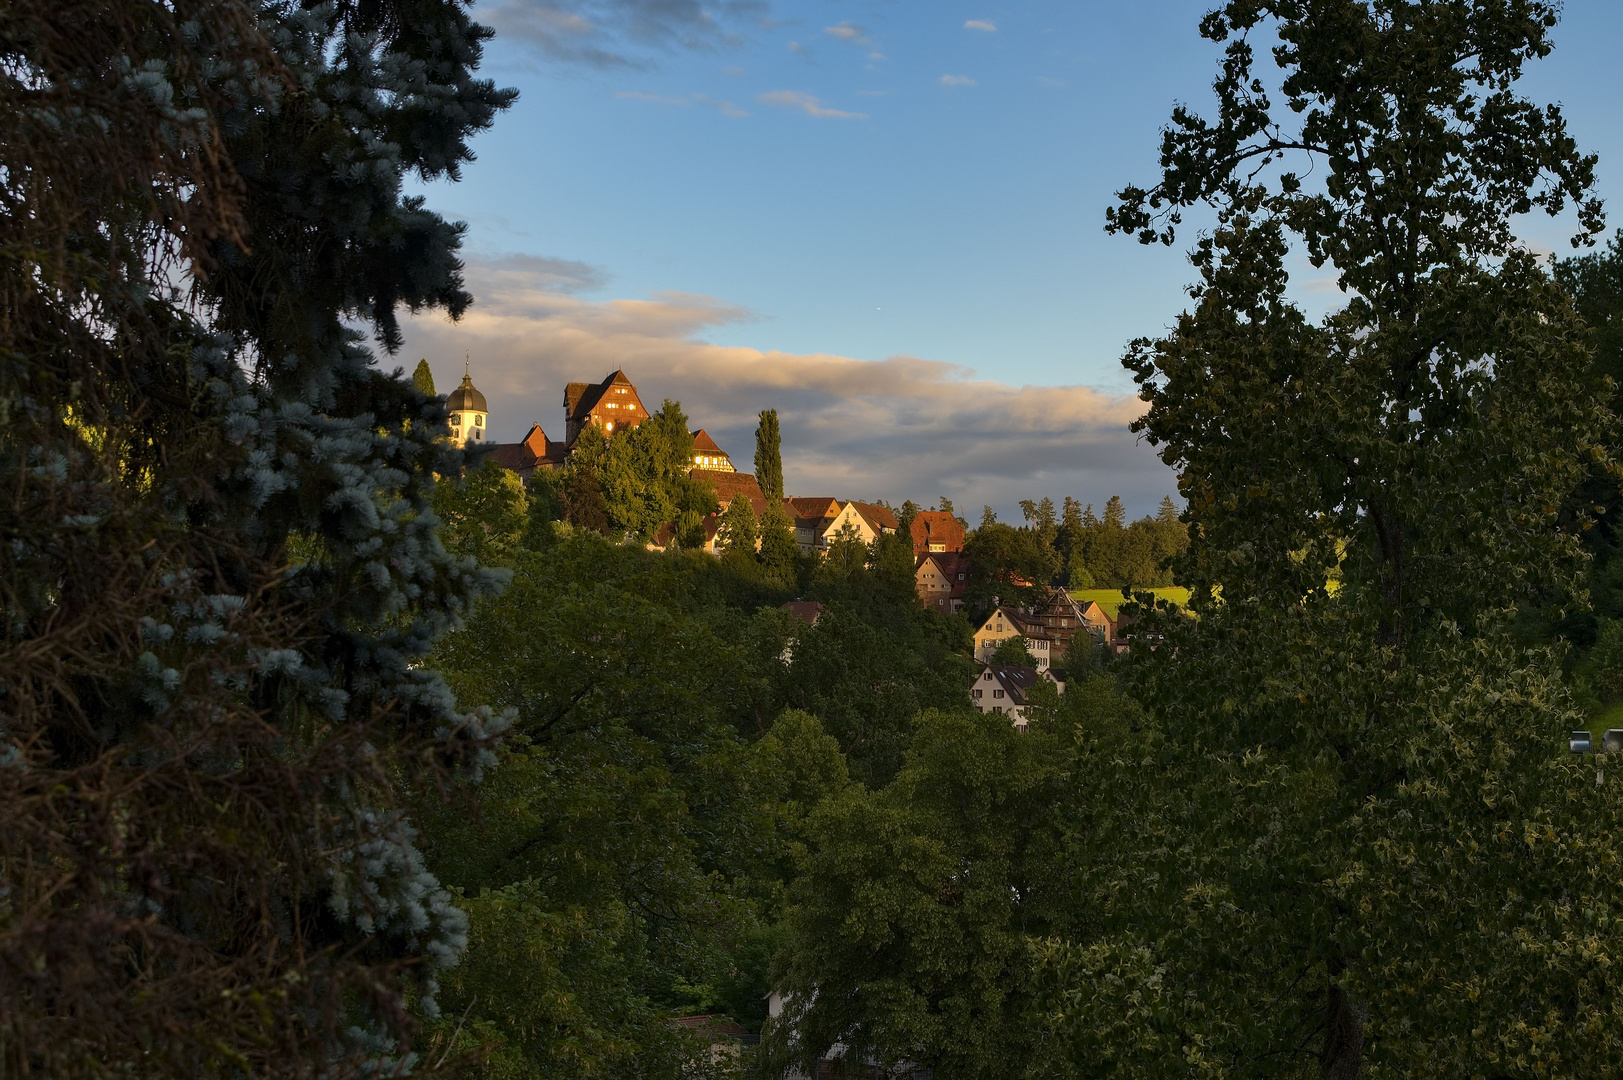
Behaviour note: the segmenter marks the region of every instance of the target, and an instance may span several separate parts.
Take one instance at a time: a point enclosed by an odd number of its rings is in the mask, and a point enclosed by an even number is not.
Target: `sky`
[[[466,224],[465,257],[474,306],[456,325],[434,312],[410,319],[401,363],[428,358],[442,393],[460,380],[465,355],[491,409],[492,438],[517,441],[534,421],[561,439],[563,385],[625,370],[651,409],[669,396],[749,470],[757,412],[778,409],[789,493],[929,504],[944,495],[973,520],[983,504],[1016,521],[1020,499],[1071,496],[1096,505],[1120,494],[1132,515],[1149,514],[1177,479],[1128,425],[1144,408],[1119,360],[1131,339],[1163,333],[1186,305],[1188,231],[1172,249],[1105,234],[1104,209],[1124,183],[1153,184],[1160,128],[1179,101],[1209,114],[1218,50],[1195,30],[1208,0],[1030,0],[1024,3],[887,0],[483,0],[474,16],[496,30],[482,73],[521,95],[478,139],[459,182],[417,185],[431,207]],[[1623,83],[1615,74],[1623,8],[1616,0],[1568,0],[1553,56],[1532,68],[1520,89],[1535,100],[1560,102],[1581,148],[1600,155],[1601,195],[1623,194]],[[1338,302],[1331,278],[1302,261],[1293,268],[1292,295],[1316,314]],[[1534,250],[1570,252],[1571,219],[1520,221],[1518,234]]]

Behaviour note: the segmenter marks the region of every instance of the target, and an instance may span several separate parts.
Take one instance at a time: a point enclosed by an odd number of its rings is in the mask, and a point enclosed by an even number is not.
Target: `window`
[[[983,677],[985,680],[990,681],[993,677],[992,673],[988,670]]]
[[[980,688],[976,688],[973,692],[974,698],[978,699],[983,696],[983,692]]]
[[[614,425],[612,421],[605,424],[605,431],[612,432]]]
[[[998,714],[1002,714],[1003,710],[1002,706],[993,706],[993,711]]]
[[[1000,688],[998,689],[994,689],[992,697],[1000,699],[1005,696],[1004,690]]]
[[[946,546],[944,542],[933,542],[929,544],[928,549],[931,552],[946,552]]]

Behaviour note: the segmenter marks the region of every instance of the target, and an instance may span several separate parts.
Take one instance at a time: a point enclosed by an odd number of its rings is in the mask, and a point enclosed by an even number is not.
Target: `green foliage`
[[[967,1078],[1021,1076],[1041,1057],[1031,1027],[1035,970],[1030,940],[1067,929],[1083,915],[1055,879],[1054,864],[1063,849],[1059,820],[1050,810],[1071,789],[1069,728],[1055,721],[1020,734],[1001,716],[931,710],[920,717],[900,773],[883,791],[850,788],[824,802],[812,813],[789,920],[791,944],[781,989],[790,992],[786,1020],[770,1029],[764,1047],[768,1063],[779,1068],[797,1061],[804,1072],[837,1041],[892,1066],[906,1060],[934,1068],[937,1075]]]
[[[437,397],[431,368],[425,358],[420,360],[413,373],[412,382],[418,391],[428,397]]]
[[[816,779],[833,774],[828,746],[805,733],[750,745],[743,733],[755,727],[765,691],[747,652],[715,635],[688,606],[681,563],[578,534],[542,554],[520,552],[509,590],[475,609],[465,630],[445,640],[435,658],[461,697],[500,702],[518,712],[509,743],[484,787],[418,796],[423,848],[433,866],[461,892],[474,929],[468,954],[444,982],[444,1018],[430,1029],[443,1045],[464,1015],[474,1034],[514,1076],[678,1075],[685,1051],[664,1020],[667,1010],[697,1005],[693,991],[730,975],[729,942],[758,928],[749,877],[777,866],[775,805],[811,797]],[[802,745],[814,756],[801,768],[795,755]]]
[[[759,414],[754,461],[756,472],[757,482],[769,504],[784,499],[783,471],[781,449],[781,437],[776,409],[766,409]]]
[[[768,573],[778,580],[787,584],[794,581],[799,552],[792,525],[780,499],[769,498],[761,522],[760,562]]]
[[[471,556],[483,565],[504,565],[524,544],[531,522],[529,500],[524,486],[517,474],[487,459],[479,467],[466,470],[461,479],[442,478],[434,487],[431,505],[441,524],[440,537],[447,550],[459,556]]]
[[[860,576],[867,568],[869,557],[869,546],[863,542],[855,525],[848,521],[827,541],[826,550],[818,570],[818,579],[835,582],[849,582]]]
[[[1586,231],[1599,228],[1590,160],[1577,155],[1557,110],[1524,102],[1510,90],[1526,59],[1545,55],[1555,10],[1547,4],[1303,5],[1227,3],[1202,21],[1204,35],[1227,44],[1215,124],[1180,106],[1164,138],[1162,182],[1121,192],[1110,227],[1170,243],[1178,209],[1204,201],[1217,212],[1217,229],[1196,245],[1194,306],[1164,339],[1136,342],[1127,358],[1150,409],[1137,425],[1179,474],[1192,541],[1176,565],[1197,617],[1140,609],[1139,628],[1157,646],[1135,649],[1128,672],[1152,719],[1117,745],[1084,746],[1068,880],[1093,926],[1044,946],[1043,1036],[1058,1040],[1076,1071],[1115,1076],[1606,1076],[1623,1064],[1615,980],[1590,944],[1619,909],[1619,787],[1565,757],[1562,732],[1579,722],[1555,655],[1510,633],[1515,605],[1576,603],[1582,563],[1576,531],[1562,528],[1556,510],[1612,436],[1578,319],[1563,294],[1513,241],[1510,216],[1575,200]],[[1333,264],[1349,302],[1316,326],[1286,299],[1286,260],[1294,238],[1314,265]],[[1278,94],[1253,79],[1252,40],[1277,32]],[[1301,150],[1326,174],[1310,188],[1287,159]]]
[[[757,520],[752,506],[747,496],[738,493],[733,499],[719,522],[717,541],[724,553],[735,558],[741,555],[753,560],[759,539]]]
[[[697,546],[703,542],[702,532],[696,537],[705,516],[718,508],[713,489],[690,479],[693,441],[687,418],[678,404],[667,399],[660,410],[639,426],[619,433],[599,449],[594,445],[582,455],[578,439],[576,452],[584,464],[593,464],[606,506],[612,535],[653,541],[666,524],[672,525],[677,546]]]
[[[1058,571],[1057,556],[1053,549],[1044,547],[1038,533],[993,521],[983,524],[966,538],[963,554],[971,562],[972,570],[965,592],[965,604],[974,619],[981,619],[992,610],[994,597],[1003,602],[1021,605],[1034,604],[1046,597],[1049,584]]]
[[[1028,641],[1023,636],[1017,635],[1000,641],[993,653],[990,662],[994,664],[1026,667],[1034,669],[1038,667],[1037,661],[1030,650]]]

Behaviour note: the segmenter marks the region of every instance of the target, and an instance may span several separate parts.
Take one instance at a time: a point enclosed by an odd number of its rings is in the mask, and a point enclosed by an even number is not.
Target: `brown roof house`
[[[595,423],[600,425],[606,435],[611,437],[617,431],[638,427],[650,417],[635,388],[622,370],[617,370],[599,383],[569,382],[566,387],[564,406],[566,417],[565,448],[572,448],[582,432]]]
[[[1097,634],[1096,623],[1086,615],[1079,604],[1062,589],[1053,588],[1044,604],[1034,609],[1026,609],[1008,604],[998,604],[975,633],[975,658],[988,663],[1000,642],[1017,635],[1025,638],[1040,670],[1047,670],[1051,662],[1062,662],[1073,638],[1085,629]]]
[[[1023,731],[1027,728],[1030,691],[1045,681],[1054,685],[1062,694],[1065,686],[1047,669],[1040,671],[1019,665],[986,665],[975,677],[969,687],[972,704],[980,712],[1007,715],[1016,728]]]
[[[563,445],[548,439],[539,423],[535,423],[522,441],[511,444],[491,444],[489,459],[517,474],[527,483],[537,468],[554,468],[562,463],[564,451]]]
[[[733,473],[735,468],[729,456],[703,428],[693,433],[694,445],[693,456],[694,470],[700,470]]]
[[[918,554],[916,561],[915,586],[921,603],[932,609],[946,613],[956,612],[962,607],[969,569],[968,561],[958,552]]]
[[[942,511],[923,511],[916,515],[911,524],[911,536],[916,555],[961,551],[966,537],[964,526],[952,514]]]

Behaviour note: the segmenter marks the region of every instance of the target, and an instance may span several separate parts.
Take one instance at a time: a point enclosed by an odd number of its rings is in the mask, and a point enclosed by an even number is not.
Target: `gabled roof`
[[[849,505],[853,506],[876,534],[883,530],[896,531],[900,527],[893,513],[885,507],[873,504],[852,501]]]
[[[566,415],[569,420],[583,421],[609,390],[616,385],[633,386],[622,370],[617,369],[600,383],[594,384],[575,382],[568,383],[566,387],[565,404]]]
[[[536,422],[521,442],[510,444],[494,444],[490,446],[488,457],[501,466],[517,473],[527,479],[537,466],[562,463],[562,445],[548,439],[540,425]]]
[[[951,582],[950,599],[961,599],[968,584],[970,562],[958,552],[928,552],[916,556],[915,573],[927,562],[933,563],[944,579]]]
[[[833,518],[838,515],[840,508],[839,501],[831,497],[795,497],[784,500],[791,517],[796,520],[814,523]]]
[[[726,455],[726,452],[722,450],[702,427],[693,434],[695,452],[703,453]]]
[[[1016,706],[1025,706],[1030,690],[1045,679],[1036,669],[1021,666],[992,664],[987,666],[978,672],[975,681],[984,681],[984,674],[989,671],[996,681],[1004,690],[1009,700]]]

